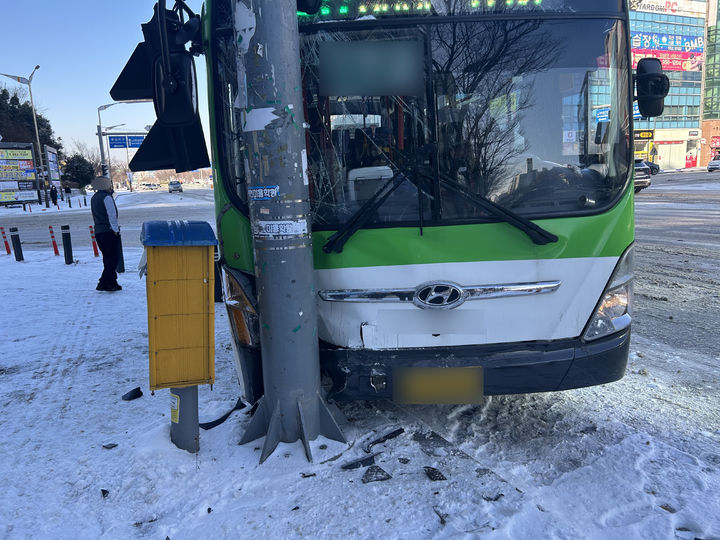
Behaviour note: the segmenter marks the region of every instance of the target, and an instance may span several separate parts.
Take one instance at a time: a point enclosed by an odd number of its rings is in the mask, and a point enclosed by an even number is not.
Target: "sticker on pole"
[[[279,194],[279,186],[275,185],[276,186],[253,186],[248,188],[248,195],[251,200],[255,201],[268,200],[277,197]]]
[[[179,423],[179,415],[180,399],[178,395],[170,393],[171,405],[171,422],[176,424]]]
[[[307,220],[299,220],[297,221],[258,221],[253,224],[253,236],[263,238],[272,238],[274,239],[284,237],[302,236],[307,234]]]

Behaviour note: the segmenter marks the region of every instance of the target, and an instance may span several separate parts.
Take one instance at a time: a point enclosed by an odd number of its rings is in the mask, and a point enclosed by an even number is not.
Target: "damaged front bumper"
[[[621,378],[625,372],[629,350],[630,328],[611,336],[588,343],[579,339],[472,346],[379,350],[335,348],[321,342],[320,360],[323,372],[333,380],[328,397],[338,400],[358,400],[393,399],[394,373],[397,368],[460,367],[483,367],[484,395],[515,394],[564,390],[613,382]]]

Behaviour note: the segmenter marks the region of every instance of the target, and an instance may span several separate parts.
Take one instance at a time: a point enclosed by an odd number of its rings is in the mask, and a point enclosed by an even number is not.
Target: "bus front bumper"
[[[393,399],[394,370],[398,368],[482,367],[484,395],[515,394],[565,390],[608,383],[621,379],[625,372],[629,350],[630,328],[619,333],[588,343],[578,339],[475,346],[382,350],[350,349],[333,348],[321,342],[320,360],[323,372],[332,378],[332,387],[328,397],[343,401],[352,400]]]

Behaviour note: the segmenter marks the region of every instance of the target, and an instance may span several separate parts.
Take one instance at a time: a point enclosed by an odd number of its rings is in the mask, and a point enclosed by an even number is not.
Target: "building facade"
[[[701,110],[703,73],[706,51],[706,21],[708,17],[708,3],[704,0],[629,0],[631,41],[633,69],[641,58],[652,57],[660,59],[671,84],[670,91],[665,100],[665,110],[662,116],[653,119],[635,118],[635,156],[655,162],[665,169],[697,167],[702,153],[702,131]]]
[[[702,113],[702,130],[703,136],[700,155],[700,166],[706,166],[708,162],[720,153],[720,28],[717,24],[718,18],[718,0],[710,0],[708,4],[708,12],[706,42],[706,56],[704,78]]]

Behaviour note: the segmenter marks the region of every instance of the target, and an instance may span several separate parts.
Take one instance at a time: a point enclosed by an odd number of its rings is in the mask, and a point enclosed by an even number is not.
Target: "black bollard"
[[[9,230],[14,253],[16,261],[20,262],[24,261],[24,259],[20,240],[18,230],[16,227],[10,227]]]
[[[62,236],[62,240],[65,262],[68,265],[73,264],[73,259],[70,229],[69,225],[61,225]]]
[[[118,263],[116,269],[117,273],[124,273],[125,271],[124,258],[122,244],[122,239],[120,234],[118,234]]]

